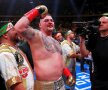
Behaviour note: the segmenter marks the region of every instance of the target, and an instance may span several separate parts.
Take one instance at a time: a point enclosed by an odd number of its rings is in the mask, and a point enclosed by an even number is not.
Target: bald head
[[[108,35],[108,17],[107,16],[103,16],[98,20],[101,22],[99,26],[99,30],[102,35],[100,36],[103,36]]]
[[[98,20],[101,21],[107,21],[108,23],[108,17],[107,16],[103,16]]]

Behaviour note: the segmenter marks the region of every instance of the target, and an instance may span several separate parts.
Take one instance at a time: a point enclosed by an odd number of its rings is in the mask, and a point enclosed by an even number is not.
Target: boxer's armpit
[[[22,32],[21,35],[28,40],[32,39],[35,35],[35,30],[34,32],[33,28],[28,28]]]

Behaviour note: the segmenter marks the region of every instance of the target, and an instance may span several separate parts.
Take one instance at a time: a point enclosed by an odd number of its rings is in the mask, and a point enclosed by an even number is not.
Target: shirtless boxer
[[[68,79],[67,79],[70,85],[74,83],[74,80],[71,74],[67,68],[66,68],[64,63],[63,61],[61,48],[59,44],[56,40],[52,38],[52,33],[54,29],[54,22],[51,16],[52,15],[47,14],[48,12],[48,10],[46,6],[42,5],[40,5],[26,13],[15,25],[15,28],[19,34],[20,35],[25,38],[28,42],[30,46],[33,58],[34,66],[34,70],[36,73],[36,82],[35,87],[36,85],[36,90],[65,90],[64,83],[62,78],[62,74],[65,74]],[[39,23],[40,31],[39,30],[35,30],[31,27],[29,25],[34,19],[35,18],[40,15],[42,18]]]

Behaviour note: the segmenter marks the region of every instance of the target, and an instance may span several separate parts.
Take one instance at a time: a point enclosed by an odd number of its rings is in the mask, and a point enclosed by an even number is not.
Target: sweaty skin
[[[31,27],[29,25],[30,23],[27,17],[24,16],[16,23],[15,28],[19,34],[20,35],[25,38],[28,42],[30,46],[33,58],[34,65],[34,69],[36,73],[36,76],[37,80],[45,81],[49,81],[56,80],[62,76],[64,65],[63,59],[61,51],[61,48],[58,42],[54,39],[53,39],[51,35],[53,30],[54,30],[54,22],[52,21],[52,17],[48,15],[49,16],[44,17],[41,21],[40,19],[40,31],[35,30]]]

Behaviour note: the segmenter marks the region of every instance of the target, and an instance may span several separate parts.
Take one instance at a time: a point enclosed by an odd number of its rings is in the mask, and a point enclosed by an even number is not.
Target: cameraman
[[[108,18],[107,16],[103,16],[98,20],[100,21],[100,25],[98,26],[99,34],[97,35],[92,35],[92,34],[89,36],[87,44],[85,44],[85,38],[81,36],[80,37],[80,47],[81,53],[83,56],[87,56],[89,53],[90,52],[91,52],[93,60],[94,66],[94,70],[91,74],[90,76],[91,82],[91,90],[108,90],[108,75],[107,71],[106,71],[108,67],[107,68],[108,62]]]

